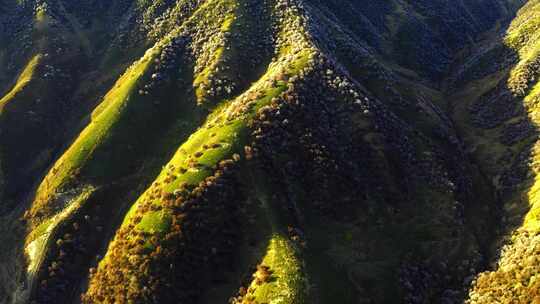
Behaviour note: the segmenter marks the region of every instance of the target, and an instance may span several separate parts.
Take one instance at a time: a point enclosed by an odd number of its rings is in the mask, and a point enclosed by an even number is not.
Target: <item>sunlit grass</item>
[[[16,84],[14,86],[5,96],[0,99],[0,115],[2,114],[3,110],[7,104],[13,100],[17,95],[19,93],[23,90],[34,77],[36,77],[35,72],[42,59],[42,54],[37,54],[31,59],[22,72],[17,80]]]
[[[307,282],[304,276],[303,263],[299,258],[297,251],[287,237],[281,234],[275,233],[271,238],[264,257],[262,260],[261,265],[269,267],[271,275],[266,282],[259,282],[254,279],[249,288],[253,290],[253,293],[248,295],[246,299],[242,303],[252,303],[253,300],[259,303],[269,303],[298,304],[305,303],[305,298]]]
[[[188,139],[177,151],[171,160],[155,181],[155,184],[160,184],[165,192],[172,193],[183,184],[197,185],[206,178],[212,175],[217,164],[224,159],[231,158],[233,154],[242,152],[243,147],[247,142],[247,124],[256,114],[257,109],[269,104],[273,98],[278,96],[288,88],[284,83],[279,83],[274,87],[260,88],[266,77],[275,77],[275,73],[282,72],[278,68],[264,76],[251,88],[264,92],[260,98],[254,101],[250,111],[243,113],[233,119],[227,118],[240,106],[233,101],[225,102],[229,105],[223,105],[219,107],[210,115],[211,119]],[[310,54],[305,52],[300,54],[292,69],[285,72],[293,75],[306,65]],[[133,206],[124,220],[124,224],[128,223],[141,203],[147,200],[153,190],[151,187]],[[170,175],[178,176],[173,180],[166,182]],[[178,172],[179,167],[188,170],[183,173]],[[142,228],[154,229],[143,224]],[[149,222],[162,225],[154,220]],[[164,216],[163,220],[167,221],[171,220]],[[162,204],[159,200],[155,204]]]
[[[142,76],[147,73],[150,63],[156,52],[151,50],[118,80],[111,91],[105,96],[103,101],[100,105],[92,114],[92,121],[81,133],[70,148],[66,151],[53,167],[40,185],[37,192],[37,201],[44,201],[76,176],[76,173],[90,157],[95,149],[105,140],[111,130],[121,117],[124,109],[130,102],[133,103],[135,99],[140,98],[136,91],[137,85],[141,80]],[[38,209],[41,207],[39,204],[33,207]]]
[[[523,105],[526,110],[529,121],[534,125],[536,129],[540,128],[540,122],[537,113],[539,109],[538,104],[540,97],[540,83],[537,78],[537,74],[540,70],[537,67],[540,56],[540,20],[540,16],[535,10],[540,4],[540,3],[529,2],[533,7],[526,6],[523,10],[523,16],[513,21],[505,39],[504,43],[519,55],[519,63],[510,71],[510,75],[507,86],[513,93],[519,96],[523,96]],[[540,158],[539,151],[533,147],[530,152],[531,164],[530,169],[534,174],[532,185],[528,190],[526,196],[530,209],[525,216],[523,223],[523,227],[531,232],[540,232],[540,187],[540,177],[534,167],[539,162]]]

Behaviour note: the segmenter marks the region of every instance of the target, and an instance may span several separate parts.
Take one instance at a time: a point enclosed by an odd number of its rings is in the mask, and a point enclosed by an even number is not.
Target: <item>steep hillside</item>
[[[484,47],[480,52],[472,51],[471,59],[465,61],[464,67],[456,76],[457,82],[467,83],[451,98],[456,101],[453,114],[457,126],[462,129],[465,142],[471,154],[484,169],[485,174],[490,178],[501,204],[502,212],[502,221],[497,227],[505,237],[502,241],[505,245],[493,261],[490,271],[482,273],[474,280],[469,294],[471,303],[491,303],[498,301],[505,303],[535,303],[540,301],[539,283],[536,279],[540,269],[538,262],[538,235],[539,231],[538,204],[538,107],[539,93],[537,79],[539,73],[540,51],[539,29],[540,23],[540,1],[529,1],[519,12],[499,41]],[[487,62],[491,68],[484,68]]]
[[[496,0],[467,1],[239,0],[197,0],[123,1],[0,0],[0,244],[0,302],[11,303],[464,303],[494,303],[528,303],[538,301],[536,243],[538,229],[536,195],[536,113],[538,61],[538,1]]]

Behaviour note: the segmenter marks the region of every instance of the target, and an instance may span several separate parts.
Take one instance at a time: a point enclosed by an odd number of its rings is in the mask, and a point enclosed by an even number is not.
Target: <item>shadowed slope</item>
[[[478,79],[474,82],[482,84],[481,96],[467,96],[466,100],[470,100],[468,120],[461,120],[461,126],[470,130],[467,139],[476,143],[471,149],[491,176],[502,203],[503,220],[500,229],[503,236],[503,247],[492,265],[492,269],[479,275],[473,282],[469,297],[469,303],[490,303],[494,301],[522,303],[534,303],[540,300],[539,287],[536,277],[539,271],[537,250],[538,228],[537,167],[538,151],[537,147],[538,133],[537,101],[539,97],[538,83],[537,79],[539,72],[538,63],[540,59],[538,50],[540,41],[538,33],[539,19],[538,13],[540,6],[539,1],[529,1],[520,11],[507,30],[499,47],[506,48],[512,61],[491,57],[489,53],[481,55],[490,59],[493,65],[498,66],[498,72]],[[489,149],[481,143],[491,141]]]

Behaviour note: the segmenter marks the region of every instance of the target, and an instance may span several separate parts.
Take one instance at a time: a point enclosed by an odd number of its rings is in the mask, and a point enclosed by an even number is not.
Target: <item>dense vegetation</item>
[[[540,71],[540,0],[419,1],[287,0],[82,0],[0,0],[0,253],[0,303],[464,303],[539,303],[538,210],[537,103],[540,93],[537,81]]]

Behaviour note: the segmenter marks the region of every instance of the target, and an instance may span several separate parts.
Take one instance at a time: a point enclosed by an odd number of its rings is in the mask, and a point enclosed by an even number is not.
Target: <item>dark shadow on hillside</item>
[[[90,267],[96,267],[97,263],[105,253],[110,242],[132,204],[147,188],[161,171],[163,164],[169,160],[181,144],[200,124],[203,114],[196,106],[194,92],[190,88],[194,77],[189,71],[190,62],[185,62],[181,81],[174,80],[165,87],[158,87],[153,97],[156,102],[140,101],[128,110],[121,122],[121,127],[110,131],[115,140],[96,150],[91,159],[93,166],[85,166],[82,170],[81,182],[89,181],[99,187],[76,212],[66,219],[53,231],[48,248],[44,251],[47,255],[34,282],[40,282],[45,279],[49,281],[45,287],[34,286],[31,297],[39,302],[54,299],[55,303],[70,303],[77,302],[86,285]],[[57,245],[57,240],[62,240],[62,246]],[[53,268],[60,263],[59,270]]]
[[[465,55],[463,65],[465,69],[459,76],[451,81],[458,86],[451,86],[446,90],[461,92],[449,97],[452,118],[458,134],[463,140],[474,179],[465,212],[467,224],[480,246],[482,260],[463,281],[465,288],[476,281],[479,274],[485,271],[497,271],[496,264],[499,260],[502,247],[508,244],[510,237],[523,223],[526,215],[531,207],[527,195],[535,180],[535,174],[528,164],[528,159],[534,158],[534,147],[540,134],[538,128],[529,116],[524,99],[532,90],[533,82],[527,79],[527,88],[520,92],[513,92],[509,86],[510,72],[520,60],[518,53],[506,45],[504,40],[510,23],[500,30],[499,38],[488,47],[482,45],[470,48],[471,56]],[[462,302],[468,299],[469,294],[463,294]],[[441,301],[445,299],[444,291],[440,296]],[[500,283],[495,280],[486,286]]]
[[[410,279],[399,283],[406,297],[401,299],[408,303],[463,303],[467,296],[463,289],[480,272],[488,269],[505,237],[520,225],[529,207],[528,202],[522,200],[514,215],[504,214],[504,205],[512,194],[526,193],[530,185],[523,184],[518,188],[519,182],[524,180],[531,172],[523,160],[531,155],[531,144],[537,139],[537,129],[528,117],[522,99],[509,94],[507,85],[508,73],[518,59],[518,54],[504,45],[502,40],[511,20],[516,16],[510,16],[499,30],[501,34],[494,43],[497,47],[485,49],[481,38],[463,56],[464,60],[454,65],[467,67],[459,79],[447,80],[457,85],[446,88],[446,92],[455,92],[494,73],[500,74],[498,83],[471,102],[462,97],[445,94],[444,98],[454,109],[460,105],[463,109],[449,124],[450,133],[457,131],[460,142],[448,141],[439,126],[428,120],[415,102],[415,84],[406,82],[412,80],[425,81],[427,87],[439,90],[438,78],[429,80],[411,77],[404,81],[392,79],[378,78],[377,72],[369,73],[377,68],[390,70],[396,66],[382,64],[354,44],[362,41],[358,36],[353,44],[345,39],[340,40],[335,55],[352,76],[383,102],[401,119],[418,130],[415,136],[425,135],[434,141],[445,153],[444,162],[457,186],[456,194],[458,221],[462,221],[465,228],[463,232],[455,231],[449,236],[432,232],[437,241],[445,242],[456,237],[460,245],[455,252],[442,253],[452,259],[442,266],[435,251],[423,261],[419,256],[399,262],[412,265],[404,270]],[[401,206],[415,217],[426,211],[416,207],[418,199],[410,189],[404,187],[397,191],[402,197],[395,195],[388,201],[408,200],[409,204]],[[373,277],[359,283],[369,290],[373,288],[368,284],[384,286],[396,277],[381,279],[371,271]],[[406,235],[415,233],[413,225],[397,226],[386,232]],[[475,133],[484,143],[484,149],[472,150],[471,137]],[[395,168],[399,168],[405,160],[396,152],[391,156]],[[495,187],[493,177],[500,174],[505,185],[500,190]],[[398,171],[389,173],[407,182],[411,177]],[[419,238],[429,239],[430,229],[418,229],[422,234]],[[500,230],[504,216],[514,218]],[[416,240],[395,238],[395,242],[406,244]],[[383,240],[389,236],[373,234],[371,237]],[[383,220],[391,223],[393,218],[401,215],[393,215]],[[396,296],[387,298],[389,303],[396,303]],[[375,263],[367,265],[375,269],[382,269]],[[353,33],[357,24],[347,25]],[[453,114],[442,113],[441,117],[447,118]],[[347,21],[347,11],[341,13]],[[388,295],[391,288],[383,288]],[[506,153],[511,148],[519,151]],[[486,89],[479,85],[478,91]],[[442,107],[434,104],[433,108]]]
[[[171,51],[164,51],[160,60],[162,67],[171,73],[175,71],[181,75],[170,75],[157,71],[152,76],[151,82],[159,82],[163,76],[179,84],[174,89],[157,87],[158,92],[151,101],[141,102],[141,106],[133,106],[122,116],[119,129],[110,130],[109,134],[113,139],[103,147],[99,147],[88,162],[96,164],[90,168],[83,168],[78,180],[100,186],[74,214],[62,221],[61,225],[53,231],[45,251],[47,255],[41,266],[33,287],[31,297],[39,302],[54,299],[55,303],[68,303],[77,302],[81,293],[85,291],[89,272],[105,254],[112,239],[130,207],[149,186],[182,143],[190,136],[205,118],[206,111],[195,104],[196,97],[192,87],[194,80],[193,70],[196,60],[185,48],[187,60],[167,62],[163,56],[170,56]],[[239,64],[240,86],[242,90],[263,74],[271,61],[272,49],[265,49],[255,67]],[[240,47],[245,44],[233,39],[232,48],[244,55],[245,50]],[[259,25],[270,30],[271,26],[260,19],[251,19]],[[241,16],[250,19],[253,15],[246,12]],[[44,280],[48,281],[45,286],[37,286]],[[60,239],[62,246],[54,245]],[[146,86],[136,88],[145,91]],[[263,18],[265,22],[270,22],[269,18]],[[261,35],[254,31],[251,35]],[[246,21],[239,17],[239,22]],[[249,35],[248,40],[255,39]]]

